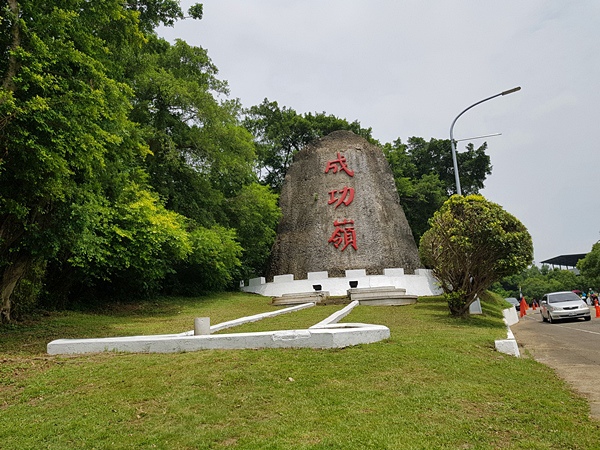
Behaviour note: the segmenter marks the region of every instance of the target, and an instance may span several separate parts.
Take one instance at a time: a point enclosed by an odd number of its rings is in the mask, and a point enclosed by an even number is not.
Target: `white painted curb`
[[[497,351],[517,357],[520,357],[520,354],[516,340],[509,326],[519,322],[515,307],[514,306],[503,310],[504,322],[507,327],[507,338],[502,340],[495,340],[495,347]]]
[[[221,330],[233,327],[247,323],[255,322],[267,318],[302,310],[315,306],[315,302],[307,303],[269,312],[256,314],[257,315],[248,316],[220,323],[216,325],[210,326],[210,334],[215,333]],[[189,336],[194,335],[194,330],[193,330],[178,334],[178,336]]]
[[[318,323],[308,328],[311,329],[318,328],[322,328],[330,324],[336,323],[343,318],[349,314],[355,307],[359,305],[359,301],[353,301],[341,310],[334,313],[325,319]]]

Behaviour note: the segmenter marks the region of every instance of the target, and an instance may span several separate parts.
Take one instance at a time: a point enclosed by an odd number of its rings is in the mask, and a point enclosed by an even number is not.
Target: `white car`
[[[583,318],[587,321],[591,320],[591,314],[589,306],[575,293],[568,291],[556,292],[545,294],[540,302],[542,320],[552,323],[557,320],[561,319],[578,318]]]

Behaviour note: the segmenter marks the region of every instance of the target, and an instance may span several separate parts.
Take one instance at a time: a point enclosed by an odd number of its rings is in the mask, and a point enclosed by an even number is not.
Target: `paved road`
[[[567,321],[551,324],[542,322],[539,311],[529,310],[527,315],[511,328],[519,346],[520,352],[525,355],[530,354],[534,359],[555,369],[558,375],[564,379],[577,391],[589,399],[592,417],[600,419],[600,391],[597,384],[600,379],[600,318],[595,319],[595,309],[592,308],[592,320],[587,322],[581,320]]]

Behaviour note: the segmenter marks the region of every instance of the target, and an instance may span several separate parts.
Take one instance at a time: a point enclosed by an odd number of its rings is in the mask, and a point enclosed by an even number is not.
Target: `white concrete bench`
[[[405,289],[392,286],[379,286],[381,287],[359,288],[353,288],[348,290],[348,295],[351,301],[357,300],[362,305],[383,306],[406,305],[416,303],[418,297],[414,295],[407,295]]]
[[[315,292],[292,293],[288,294],[284,294],[280,297],[274,297],[271,303],[278,306],[302,304],[310,302],[315,303],[319,303],[325,300],[329,297],[329,292],[325,291],[313,291]]]

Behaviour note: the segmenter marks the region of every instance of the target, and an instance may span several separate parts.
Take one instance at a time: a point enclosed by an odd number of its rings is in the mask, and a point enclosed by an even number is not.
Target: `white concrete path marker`
[[[258,321],[263,319],[306,309],[315,306],[315,303],[311,302],[274,311],[244,317],[221,323],[210,327],[210,334],[229,328],[244,324]],[[178,334],[181,336],[194,335],[194,330],[193,330]]]
[[[519,319],[515,307],[508,308],[503,310],[503,320],[507,327],[507,338],[500,340],[495,340],[495,347],[497,351],[517,357],[520,357],[520,352],[515,338],[510,326],[518,323]]]
[[[352,303],[309,329],[299,330],[284,330],[264,332],[211,335],[194,335],[194,331],[178,334],[88,339],[61,339],[50,342],[47,346],[47,354],[80,354],[110,351],[123,352],[156,353],[167,353],[193,351],[207,349],[246,349],[269,348],[338,348],[381,341],[390,337],[390,331],[386,326],[355,323],[336,323],[358,305]],[[223,324],[231,326],[234,321],[237,325],[258,320],[257,316],[265,317],[303,309],[315,304],[307,304],[260,315],[250,316],[210,327],[211,331],[225,328]]]

